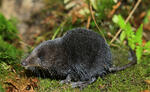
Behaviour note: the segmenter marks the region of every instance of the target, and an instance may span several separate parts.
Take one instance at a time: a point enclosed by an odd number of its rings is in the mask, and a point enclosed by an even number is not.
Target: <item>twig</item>
[[[107,35],[112,38],[115,36],[113,35],[109,32],[108,31]],[[117,37],[116,40],[119,44],[120,42],[120,41]]]
[[[120,46],[112,43],[111,46],[118,48],[120,48]]]
[[[139,5],[141,1],[142,0],[138,0],[133,9],[128,16],[125,21],[125,23],[127,23],[135,11]],[[120,28],[112,40],[110,41],[110,45],[114,42],[120,33],[121,33],[122,29]]]
[[[24,47],[29,47],[33,48],[33,46],[29,45],[23,41],[20,41],[18,42],[24,46],[22,47],[26,46]]]
[[[90,25],[91,20],[91,16],[89,16],[88,19],[86,27],[88,30]]]
[[[89,4],[90,8],[90,11],[92,18],[93,19],[96,26],[99,31],[102,35],[105,41],[107,41],[104,35],[104,34],[100,29],[95,19],[95,16],[94,16],[91,3]]]
[[[109,13],[108,18],[111,18],[116,11],[120,6],[121,5],[121,1],[120,1],[115,5],[113,6],[113,10]]]

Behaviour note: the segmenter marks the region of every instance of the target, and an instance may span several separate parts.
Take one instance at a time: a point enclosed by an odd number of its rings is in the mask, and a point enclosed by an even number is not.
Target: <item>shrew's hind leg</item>
[[[78,88],[82,89],[92,83],[96,81],[97,78],[95,77],[91,78],[90,80],[86,81],[84,81],[72,82],[71,83],[72,88],[80,87]]]

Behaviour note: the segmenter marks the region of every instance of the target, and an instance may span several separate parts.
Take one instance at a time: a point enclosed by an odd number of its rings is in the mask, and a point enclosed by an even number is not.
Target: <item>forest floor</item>
[[[17,73],[15,71],[11,71],[7,74],[6,75],[8,76],[2,75],[0,75],[1,79],[0,78],[0,83],[2,83],[7,92],[150,92],[147,90],[150,90],[150,70],[148,70],[148,65],[146,64],[137,64],[133,66],[132,66],[129,68],[119,72],[113,73],[108,74],[102,78],[98,78],[98,80],[92,84],[87,87],[86,87],[82,90],[81,90],[78,88],[74,88],[74,89],[68,84],[59,84],[60,80],[56,80],[48,78],[32,77],[34,76],[28,77],[26,76],[24,70],[25,69],[21,69],[21,72]],[[114,65],[119,66],[121,66],[130,62],[128,59],[129,58],[128,54],[128,50],[124,48],[122,49],[114,48],[116,49],[112,49],[114,64]]]

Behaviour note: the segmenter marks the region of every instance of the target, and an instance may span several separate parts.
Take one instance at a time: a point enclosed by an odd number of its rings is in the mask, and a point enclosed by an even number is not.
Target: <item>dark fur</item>
[[[80,86],[85,86],[82,84],[89,84],[93,82],[98,78],[96,77],[102,76],[106,74],[111,70],[113,71],[112,64],[112,57],[111,52],[109,47],[105,41],[101,36],[94,32],[93,31],[81,28],[77,28],[67,32],[63,37],[55,39],[56,40],[49,40],[42,43],[34,49],[30,55],[22,62],[22,65],[28,68],[32,67],[37,66],[43,69],[47,69],[48,70],[50,75],[52,76],[56,76],[67,77],[63,82],[64,83],[71,81],[82,81],[77,83],[79,85],[74,84],[73,86],[75,87]]]

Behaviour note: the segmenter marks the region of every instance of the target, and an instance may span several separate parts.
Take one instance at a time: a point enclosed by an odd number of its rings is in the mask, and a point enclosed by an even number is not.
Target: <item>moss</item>
[[[5,40],[10,42],[14,40],[14,39],[18,39],[19,37],[17,35],[18,32],[16,27],[14,19],[7,20],[3,15],[3,14],[0,13],[0,21],[1,19],[0,24],[0,36]]]
[[[59,81],[55,80],[45,79],[40,79],[38,92],[138,92],[149,89],[150,91],[150,85],[146,84],[143,80],[150,79],[149,75],[148,77],[149,72],[148,72],[150,61],[149,64],[138,64],[122,71],[114,73],[111,73],[107,75],[102,78],[98,78],[98,80],[94,83],[85,88],[81,91],[78,88],[72,89],[69,84],[67,86],[66,84],[62,85],[59,84]],[[115,65],[121,65],[125,64],[129,62],[128,59],[128,50],[124,49],[112,49],[113,54],[116,56],[116,57],[113,59],[117,61],[114,61]],[[145,60],[144,58],[143,60]]]
[[[122,71],[115,73],[109,74],[103,78],[98,78],[98,80],[94,83],[90,85],[81,91],[82,92],[114,92],[139,92],[148,89],[150,90],[149,88],[150,86],[145,83],[144,80],[148,79],[148,77],[146,77],[147,71],[148,66],[142,65],[136,65],[134,66],[123,71]],[[71,88],[69,84],[67,86],[66,84],[62,85],[59,84],[59,81],[47,79],[40,79],[40,84],[39,82],[40,88],[39,86],[38,92],[50,92],[48,91],[55,92],[80,92],[80,90],[78,88],[74,89]]]
[[[19,60],[20,55],[21,57],[22,51],[18,49],[14,46],[13,45],[12,43],[11,45],[12,41],[14,43],[13,40],[16,40],[15,42],[19,41],[17,40],[15,39],[20,38],[17,35],[18,32],[16,28],[15,23],[13,19],[9,20],[7,20],[0,12],[0,21],[1,19],[0,24],[0,77],[4,76],[4,75],[6,76],[7,75],[9,71],[11,71],[12,68],[16,70],[17,70],[17,68],[21,69],[20,68],[19,66],[18,68]]]
[[[0,84],[0,92],[5,92],[5,91]]]
[[[146,74],[146,70],[144,66],[139,65],[135,65],[137,66],[134,66],[123,71],[118,72],[114,74],[111,74],[107,76],[103,79],[104,80],[97,83],[100,83],[102,85],[107,85],[105,86],[103,87],[105,88],[101,88],[106,91],[117,92],[136,92],[146,89],[148,89],[148,85],[145,84],[144,81],[146,79],[145,74]]]

